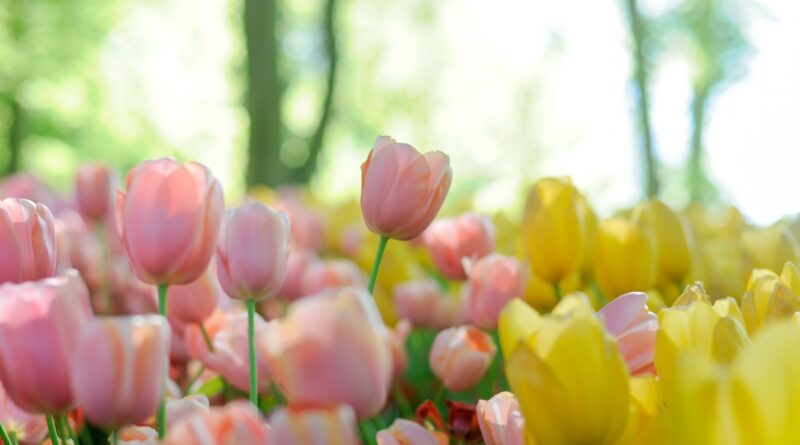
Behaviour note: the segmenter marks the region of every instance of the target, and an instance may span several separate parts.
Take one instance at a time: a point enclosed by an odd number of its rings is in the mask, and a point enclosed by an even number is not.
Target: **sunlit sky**
[[[633,124],[628,39],[619,0],[514,1],[454,0],[434,3],[430,25],[418,26],[419,1],[387,2],[352,0],[342,12],[339,24],[348,27],[340,47],[348,53],[343,63],[357,63],[361,54],[378,55],[376,83],[392,90],[422,91],[425,125],[408,116],[388,115],[378,132],[418,145],[421,150],[438,149],[450,153],[456,181],[489,177],[477,197],[477,206],[486,209],[513,205],[520,186],[541,175],[570,175],[604,215],[639,199],[641,178]],[[241,191],[245,116],[239,102],[240,86],[233,83],[232,65],[242,54],[228,0],[204,0],[202,8],[190,0],[164,0],[156,2],[133,2],[104,44],[102,59],[115,113],[122,119],[132,111],[147,113],[167,142],[210,165],[227,188]],[[706,137],[708,169],[725,196],[755,222],[766,223],[800,209],[795,174],[800,164],[800,134],[796,130],[800,108],[800,57],[796,46],[800,39],[800,1],[764,0],[752,12],[744,29],[756,50],[748,60],[746,76],[724,88],[712,102]],[[653,117],[658,158],[668,167],[680,167],[688,154],[691,67],[679,57],[664,57],[653,75]],[[341,194],[357,191],[359,177],[357,169],[371,142],[333,136],[317,184]],[[677,207],[686,204],[684,194],[672,191],[665,197]],[[652,12],[665,7],[668,1],[648,0],[644,8]],[[339,109],[349,106],[344,90],[336,100]],[[303,7],[316,8],[317,0],[302,0]],[[360,66],[347,67],[357,77]]]

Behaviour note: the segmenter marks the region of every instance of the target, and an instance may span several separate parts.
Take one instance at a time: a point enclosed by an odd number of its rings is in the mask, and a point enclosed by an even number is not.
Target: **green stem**
[[[57,435],[61,438],[62,443],[66,442],[68,438],[66,431],[63,427],[63,423],[61,421],[61,415],[56,415],[54,418],[55,425],[56,427],[56,431]]]
[[[414,414],[412,406],[408,400],[399,384],[395,384],[393,387],[393,394],[395,402],[398,406],[403,417],[407,417],[410,418]]]
[[[372,270],[368,289],[371,295],[374,293],[374,289],[376,282],[379,269],[386,246],[390,238],[381,235],[379,242],[377,250],[375,259]]]
[[[80,432],[80,438],[81,442],[85,445],[94,445],[94,440],[93,442],[92,434],[89,428],[85,423],[84,425]]]
[[[69,418],[67,414],[63,414],[59,416],[59,420],[62,426],[62,430],[64,431],[64,434],[69,436],[72,440],[75,445],[79,443],[77,436],[70,423]]]
[[[49,435],[52,445],[58,445],[60,444],[56,430],[56,426],[52,416],[50,415],[46,415],[46,421]]]
[[[188,394],[192,386],[203,373],[205,369],[202,365],[193,376],[191,376],[185,386],[185,390]]]
[[[18,441],[16,432],[12,431],[11,431],[9,435],[12,445],[18,445]]]
[[[10,437],[9,436],[4,427],[0,423],[0,435],[2,438],[4,445],[11,445],[13,444]]]
[[[559,282],[554,282],[553,287],[554,291],[557,302],[561,300],[562,298],[562,293],[561,289],[560,284]]]
[[[250,376],[250,389],[249,394],[251,403],[258,409],[258,393],[257,362],[255,344],[255,322],[254,318],[256,301],[251,299],[247,300],[248,308],[248,336],[249,354]]]
[[[167,387],[166,382],[167,377],[165,374],[164,381],[164,389],[162,393],[162,397],[157,414],[157,427],[159,439],[163,439],[166,432],[166,397]],[[167,296],[168,284],[163,284],[158,286],[159,302],[159,314],[167,318]]]
[[[111,433],[111,445],[118,445],[118,432],[119,431],[115,430]]]
[[[209,334],[204,325],[205,324],[199,323],[199,327],[203,336],[209,351],[213,352],[215,351],[212,340],[211,339]]]

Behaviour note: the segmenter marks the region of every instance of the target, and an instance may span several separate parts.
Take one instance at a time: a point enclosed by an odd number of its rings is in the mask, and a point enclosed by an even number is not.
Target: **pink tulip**
[[[118,192],[116,205],[117,213],[117,223],[125,252],[137,276],[142,280],[151,284],[185,284],[193,281],[205,272],[212,255],[224,209],[222,191],[219,183],[202,164],[191,162],[182,164],[168,157],[143,162],[132,169],[127,178],[127,193]]]
[[[275,295],[279,291],[286,273],[290,225],[287,215],[283,212],[277,212],[262,203],[251,203],[242,207],[230,210],[225,214],[217,248],[217,262],[219,281],[228,296],[242,300],[258,300]]]
[[[80,167],[76,176],[76,198],[79,210],[86,217],[93,220],[103,220],[109,212],[113,199],[113,191],[117,186],[117,177],[115,172],[107,165],[100,163],[90,163]]]
[[[394,305],[398,316],[408,320],[416,327],[435,329],[442,329],[467,322],[465,302],[462,298],[452,297],[445,295],[439,284],[434,279],[421,279],[407,282],[394,287]]]
[[[34,413],[53,414],[65,411],[73,406],[75,402],[70,382],[70,363],[82,328],[92,317],[88,291],[75,270],[68,270],[63,276],[19,284],[8,283],[0,286],[0,379],[10,398],[21,408]]]
[[[525,445],[525,423],[521,413],[519,403],[511,392],[502,392],[487,400],[480,400],[476,406],[477,416],[481,432],[486,445]]]
[[[470,213],[467,213],[456,218],[442,219],[434,222],[424,233],[424,241],[432,257],[440,272],[447,278],[454,280],[463,280],[467,277],[463,263],[463,259],[475,260],[489,254],[494,248],[495,240],[494,228],[490,219]]]
[[[640,292],[632,292],[620,296],[610,302],[598,311],[598,316],[604,323],[608,331],[617,338],[619,348],[627,363],[630,373],[634,375],[655,374],[656,372],[653,362],[656,337],[656,333],[658,329],[658,318],[654,313],[650,312],[647,306],[647,294]]]
[[[169,328],[163,317],[148,314],[148,316],[104,317],[95,319],[84,328],[72,362],[72,384],[76,398],[81,405],[87,417],[95,424],[108,428],[116,428],[129,424],[141,422],[154,415],[161,399],[164,387],[163,381],[168,365]]]
[[[9,435],[13,433],[22,444],[37,444],[41,442],[47,432],[47,429],[44,416],[30,413],[18,407],[8,396],[4,388],[0,384],[0,423],[5,428]]]
[[[217,278],[215,267],[212,262],[206,272],[193,282],[187,284],[170,286],[168,290],[167,305],[167,312],[170,318],[174,319],[187,324],[202,324],[216,309],[220,300],[224,295]]]
[[[57,268],[59,272],[63,271],[71,267],[78,271],[89,289],[92,295],[98,294],[102,287],[104,267],[102,246],[85,222],[82,216],[73,210],[67,210],[62,212],[55,218],[57,248],[58,252],[58,264]],[[103,307],[104,312],[109,312],[110,308]]]
[[[408,320],[402,319],[395,325],[394,329],[390,331],[389,340],[389,344],[392,356],[393,368],[393,375],[397,378],[404,374],[407,368],[408,362],[408,356],[406,346],[406,341],[411,332],[412,326]]]
[[[274,445],[269,428],[255,408],[247,402],[240,400],[229,403],[223,407],[215,407],[204,413],[196,413],[183,418],[170,428],[162,445],[231,445],[236,444],[259,445]]]
[[[483,328],[492,329],[496,328],[499,315],[506,304],[516,297],[520,297],[524,294],[527,277],[526,269],[516,258],[497,254],[490,254],[471,265],[469,273],[469,317],[472,322]]]
[[[145,283],[138,279],[131,269],[130,265],[124,257],[117,257],[110,260],[109,275],[109,284],[113,302],[117,313],[140,314],[154,313],[158,311],[157,294],[157,289],[153,286]]]
[[[434,374],[444,385],[449,390],[455,392],[466,390],[476,384],[483,376],[489,367],[496,352],[496,347],[492,339],[488,334],[473,326],[468,325],[447,329],[438,333],[431,348],[429,359],[430,367]]]
[[[387,429],[379,431],[376,437],[377,445],[440,445],[440,442],[432,432],[419,424],[402,418],[397,418],[393,423],[391,427]]]
[[[336,444],[343,445],[360,445],[356,430],[356,419],[351,407],[343,404],[336,407],[314,409],[280,408],[273,412],[270,418],[270,423],[272,430],[272,435],[270,445],[330,445],[332,438],[336,438]]]
[[[318,212],[304,204],[303,199],[296,190],[283,188],[279,192],[279,200],[275,205],[275,209],[283,211],[288,215],[291,222],[291,240],[293,249],[306,250],[314,252],[320,250],[324,242],[324,221],[322,217]]]
[[[122,428],[117,433],[118,441],[118,445],[159,445],[158,434],[152,427],[130,425]]]
[[[361,166],[362,174],[361,205],[363,217],[370,230],[382,236],[402,240],[409,240],[421,234],[429,225],[441,208],[452,181],[452,171],[449,164],[449,157],[440,151],[432,152],[422,155],[411,145],[400,143],[389,137],[382,136],[377,139],[367,159]]]
[[[55,226],[53,216],[48,208],[43,205],[24,199],[9,198],[0,201],[0,265],[0,283],[9,282],[17,283],[42,279],[55,274],[57,261],[56,255]]]
[[[304,250],[291,250],[288,256],[286,270],[286,275],[278,294],[282,298],[290,301],[298,298],[304,295],[303,292],[304,276],[307,268],[318,261],[317,256],[312,251]]]
[[[367,284],[367,278],[363,271],[352,260],[342,259],[332,260],[318,261],[308,266],[303,276],[302,288],[303,290],[302,295],[310,295],[319,293],[325,290],[346,287],[351,287],[366,288]]]
[[[55,212],[61,210],[65,205],[62,199],[50,188],[34,175],[27,172],[21,172],[6,177],[0,180],[0,199],[13,198],[25,199],[45,205],[50,210]]]
[[[343,288],[338,290],[303,298],[292,303],[285,318],[277,320],[269,335],[264,335],[269,363],[276,381],[290,403],[301,406],[321,407],[342,404],[349,404],[360,418],[368,418],[378,413],[385,403],[392,375],[392,359],[387,331],[372,297],[363,289]]]
[[[197,413],[205,413],[209,411],[210,405],[209,399],[204,394],[194,394],[179,398],[168,398],[166,405],[168,428],[177,423],[182,419]]]

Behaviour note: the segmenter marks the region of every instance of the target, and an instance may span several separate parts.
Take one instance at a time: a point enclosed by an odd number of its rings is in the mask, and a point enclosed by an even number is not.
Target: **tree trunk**
[[[704,198],[706,187],[710,184],[706,176],[703,161],[703,136],[705,125],[705,118],[710,89],[708,86],[699,86],[695,88],[692,104],[691,114],[692,118],[692,129],[690,143],[690,151],[688,163],[688,178],[690,198],[691,202],[701,202]]]
[[[8,103],[11,115],[8,133],[9,159],[6,168],[6,173],[11,174],[19,172],[21,164],[21,158],[22,144],[25,137],[25,108],[16,99],[13,93],[9,95]]]

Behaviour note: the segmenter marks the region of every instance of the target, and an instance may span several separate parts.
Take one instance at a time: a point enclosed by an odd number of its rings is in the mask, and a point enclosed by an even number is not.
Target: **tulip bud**
[[[398,317],[409,320],[416,327],[434,329],[438,330],[461,324],[467,321],[464,301],[459,298],[445,295],[439,284],[433,279],[421,279],[407,282],[394,287],[394,304]]]
[[[377,445],[404,445],[408,444],[419,445],[440,445],[438,438],[429,430],[417,423],[401,418],[395,420],[390,428],[379,431],[376,437]]]
[[[402,240],[409,240],[421,234],[428,226],[439,211],[449,190],[452,179],[452,171],[449,164],[449,157],[443,153],[438,151],[422,155],[411,145],[400,143],[389,137],[382,136],[377,139],[367,159],[361,166],[362,175],[361,206],[364,219],[370,230],[382,236]]]
[[[431,348],[429,360],[430,366],[434,374],[444,385],[449,390],[455,392],[466,390],[476,384],[483,376],[489,367],[496,352],[496,346],[490,336],[476,327],[467,325],[447,329],[438,333]]]
[[[367,279],[364,273],[352,260],[342,259],[332,260],[318,261],[308,266],[303,276],[302,285],[302,295],[310,295],[319,293],[325,290],[346,287],[350,287],[367,288]]]
[[[337,438],[337,444],[346,445],[360,445],[357,433],[355,416],[352,408],[346,405],[340,405],[333,408],[308,409],[286,408],[280,408],[274,411],[270,417],[271,432],[270,445],[329,445],[331,438]]]
[[[216,407],[205,413],[195,413],[183,418],[170,428],[162,445],[226,445],[231,444],[274,445],[275,442],[271,439],[270,429],[253,406],[246,401],[234,401],[222,407]]]
[[[626,292],[648,290],[655,284],[656,260],[655,244],[652,235],[648,229],[621,218],[614,218],[600,222],[595,247],[595,277],[601,289],[606,296],[620,295]]]
[[[490,219],[468,213],[456,218],[447,218],[436,221],[424,232],[424,241],[439,271],[447,278],[454,280],[464,280],[467,276],[463,263],[463,259],[475,260],[489,254],[494,248],[495,239],[494,228]]]
[[[92,316],[88,291],[76,271],[70,270],[61,276],[38,281],[15,284],[8,283],[0,286],[0,379],[10,398],[19,406],[29,412],[48,414],[56,414],[70,409],[74,404],[73,391],[71,387],[69,366],[82,328]]]
[[[608,331],[617,338],[619,348],[626,361],[630,373],[634,375],[648,374],[655,374],[655,368],[653,363],[656,334],[658,327],[658,320],[656,315],[648,310],[647,303],[648,295],[641,292],[632,292],[618,297],[598,311],[598,316],[604,323]]]
[[[639,205],[633,212],[633,220],[643,225],[649,229],[655,239],[657,262],[657,269],[658,275],[663,283],[670,283],[681,282],[690,270],[691,258],[688,234],[677,215],[668,206],[658,199],[651,199]]]
[[[486,445],[525,445],[525,421],[521,414],[519,403],[511,392],[502,392],[487,400],[480,400],[476,406],[477,416],[481,432]]]
[[[483,328],[492,329],[496,327],[499,313],[508,302],[517,297],[521,297],[525,291],[527,275],[521,263],[513,257],[496,254],[491,254],[479,260],[470,268],[469,275],[469,315],[472,322]]]
[[[94,220],[103,220],[108,213],[112,203],[113,197],[113,191],[117,186],[117,177],[115,173],[109,166],[99,163],[90,163],[80,167],[76,176],[76,187],[75,192],[79,209],[82,214],[88,218]]]
[[[286,271],[290,225],[287,215],[283,212],[277,212],[262,203],[251,203],[242,207],[229,210],[225,215],[217,248],[217,265],[220,284],[230,297],[242,300],[258,300],[273,296],[280,290]]]
[[[167,309],[170,319],[174,319],[187,324],[202,324],[214,311],[217,307],[220,299],[224,297],[223,292],[218,282],[215,268],[212,263],[204,274],[191,283],[180,285],[173,285],[168,288]]]
[[[117,445],[159,445],[158,434],[152,427],[130,425],[122,428],[117,431]]]
[[[17,283],[37,280],[51,276],[55,273],[57,261],[56,256],[55,225],[53,217],[49,209],[43,205],[24,199],[9,198],[0,201],[0,249],[3,253],[0,257],[0,283],[10,282]]]
[[[125,252],[135,273],[141,280],[153,284],[185,284],[195,280],[206,271],[212,255],[224,209],[223,195],[219,183],[204,165],[192,162],[183,164],[169,158],[161,158],[140,163],[130,171],[127,180],[127,193],[118,192],[116,205],[117,215],[116,219]]]
[[[286,275],[278,294],[282,298],[290,301],[298,298],[304,295],[303,292],[304,276],[307,268],[318,261],[317,255],[310,251],[304,250],[291,250],[288,255],[286,269]]]

